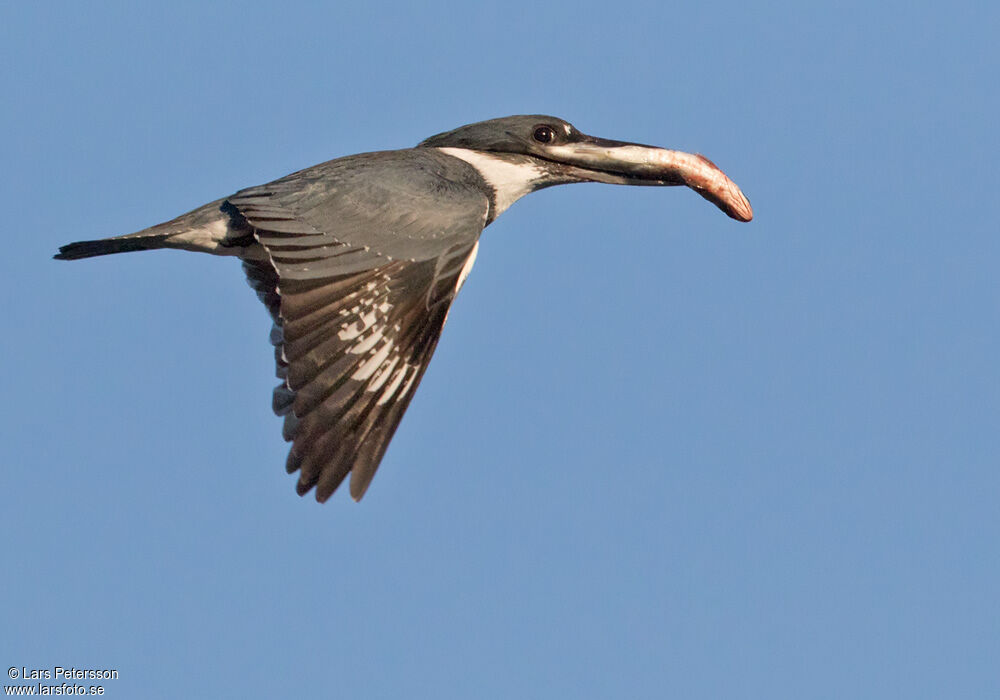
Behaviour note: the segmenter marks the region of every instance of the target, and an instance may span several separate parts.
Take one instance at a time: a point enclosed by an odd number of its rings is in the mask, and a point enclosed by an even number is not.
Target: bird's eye
[[[550,143],[555,137],[555,133],[551,126],[543,125],[535,128],[533,135],[534,140],[540,143]]]

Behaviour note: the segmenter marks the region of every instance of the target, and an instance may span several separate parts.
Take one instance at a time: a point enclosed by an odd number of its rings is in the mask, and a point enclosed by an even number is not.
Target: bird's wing
[[[325,501],[351,472],[350,493],[356,501],[364,494],[433,353],[453,299],[473,259],[489,205],[484,194],[469,187],[454,187],[438,173],[420,172],[416,177],[368,178],[362,165],[316,174],[324,165],[264,186],[243,190],[227,200],[227,206],[243,217],[267,253],[268,261],[244,261],[248,279],[276,321],[272,334],[281,384],[274,391],[274,411],[285,418],[284,437],[292,443],[287,463],[288,472],[300,471],[297,490],[302,495],[315,486],[317,501]],[[428,194],[433,193],[434,209],[427,209]]]

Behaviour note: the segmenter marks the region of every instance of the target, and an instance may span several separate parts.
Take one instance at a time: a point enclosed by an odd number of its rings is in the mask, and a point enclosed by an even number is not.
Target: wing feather
[[[243,217],[267,255],[267,261],[244,262],[247,278],[274,318],[277,373],[283,381],[274,391],[272,405],[276,414],[284,417],[283,435],[291,444],[286,465],[289,472],[299,471],[297,490],[302,495],[315,487],[317,500],[325,501],[350,474],[350,495],[358,501],[367,489],[430,360],[487,216],[488,201],[479,189],[454,187],[454,176],[447,180],[446,197],[439,197],[441,174],[425,168],[418,175],[434,180],[432,184],[400,180],[386,192],[369,184],[349,186],[328,177],[321,188],[310,171],[238,193],[226,201]],[[434,210],[417,217],[411,205],[417,195],[434,192]],[[392,207],[395,193],[406,207]]]

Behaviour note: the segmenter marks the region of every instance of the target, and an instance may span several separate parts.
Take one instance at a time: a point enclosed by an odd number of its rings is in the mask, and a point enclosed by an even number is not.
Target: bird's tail
[[[226,255],[234,254],[235,249],[227,247],[239,243],[229,239],[231,218],[230,209],[224,209],[224,200],[217,200],[169,221],[130,234],[103,239],[75,242],[62,246],[53,258],[63,260],[73,260],[118,253],[165,248],[172,248]],[[237,235],[249,235],[241,231]]]
[[[65,260],[73,260],[118,253],[163,248],[170,234],[162,233],[148,233],[144,231],[133,234],[104,239],[75,242],[60,246],[58,254],[54,255],[54,259]]]

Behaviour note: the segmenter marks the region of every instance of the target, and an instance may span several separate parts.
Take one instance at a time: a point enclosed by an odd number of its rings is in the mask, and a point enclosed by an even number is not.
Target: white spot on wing
[[[362,354],[366,353],[373,348],[376,344],[383,336],[384,329],[378,328],[373,331],[368,337],[350,348],[349,352],[353,354]]]
[[[410,365],[404,363],[404,365],[397,370],[390,385],[385,390],[378,400],[376,404],[380,406],[390,401],[393,396],[401,384],[407,372],[410,368]]]
[[[351,377],[351,379],[358,380],[366,380],[372,376],[376,370],[385,360],[393,346],[392,341],[387,341],[378,352],[365,361]]]
[[[392,308],[388,301],[379,295],[387,295],[388,290],[375,290],[373,295],[360,299],[358,304],[352,307],[349,311],[345,310],[340,311],[340,316],[358,316],[357,320],[342,324],[338,333],[338,339],[345,341],[349,341],[357,339],[378,323],[380,315],[384,318]],[[370,345],[362,349],[357,349],[372,339],[369,337],[349,351],[356,353],[363,353],[372,346]],[[381,338],[381,330],[376,335]],[[369,286],[369,291],[373,290]]]
[[[338,338],[345,341],[352,340],[358,337],[364,330],[361,326],[361,322],[356,322],[349,324],[345,324],[338,333]]]
[[[383,366],[375,376],[374,380],[366,387],[366,392],[376,392],[387,382],[395,367],[399,362],[401,356],[395,355],[389,364]]]
[[[417,378],[420,370],[419,366],[412,366],[412,374],[400,393],[400,396],[405,396],[409,392]]]

